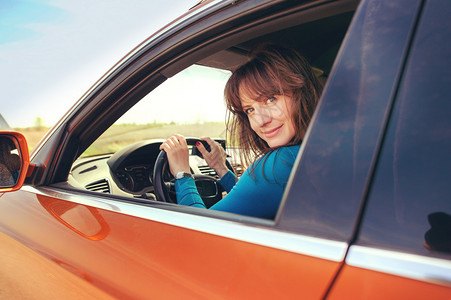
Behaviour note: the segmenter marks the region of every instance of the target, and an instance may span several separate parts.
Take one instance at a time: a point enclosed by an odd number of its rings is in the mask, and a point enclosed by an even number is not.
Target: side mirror
[[[8,192],[17,190],[21,188],[27,175],[30,164],[29,157],[28,146],[25,138],[21,133],[12,131],[0,131],[0,192]]]

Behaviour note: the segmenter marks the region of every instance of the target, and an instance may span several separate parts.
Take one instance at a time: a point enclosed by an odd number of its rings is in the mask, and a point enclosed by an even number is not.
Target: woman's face
[[[290,96],[286,95],[276,95],[264,101],[255,101],[246,95],[242,95],[241,100],[243,111],[247,114],[251,127],[257,134],[261,138],[266,141],[269,146],[273,148],[283,146],[289,143],[295,135],[295,129],[290,108],[292,100]]]

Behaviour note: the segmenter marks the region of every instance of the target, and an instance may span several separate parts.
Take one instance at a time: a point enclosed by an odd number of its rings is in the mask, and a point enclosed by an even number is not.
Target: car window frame
[[[299,23],[298,16],[309,15],[305,22],[311,21],[312,16],[332,15],[338,12],[345,12],[354,10],[357,1],[352,0],[338,3],[323,3],[323,1],[309,1],[300,4],[274,3],[270,1],[256,4],[251,1],[243,1],[225,10],[220,10],[226,6],[225,2],[213,12],[211,7],[204,11],[192,21],[194,25],[177,33],[177,26],[186,26],[183,22],[172,28],[164,38],[159,37],[138,49],[127,59],[123,65],[116,66],[106,79],[97,84],[78,104],[68,115],[68,121],[59,125],[56,130],[56,134],[52,142],[46,144],[37,150],[33,159],[47,160],[44,167],[39,170],[42,181],[30,181],[37,185],[52,186],[57,188],[79,193],[91,193],[71,188],[65,182],[74,158],[78,156],[84,149],[79,146],[89,144],[98,136],[97,132],[102,132],[117,120],[123,111],[129,108],[169,77],[177,73],[208,53],[212,53],[225,47],[260,35],[270,27],[274,30],[293,26],[292,22]],[[231,219],[246,223],[259,224],[272,227],[277,223],[273,220],[269,221],[243,216],[229,215],[223,212],[217,213],[162,203],[156,206],[197,215],[212,215],[221,219]],[[216,24],[215,18],[220,19],[234,18],[243,24],[242,28],[237,27],[236,31],[245,31],[247,34],[230,34],[228,28],[222,36],[211,36],[214,31],[209,27],[216,26],[220,29],[223,24]],[[264,6],[268,15],[261,17],[259,12],[257,21],[249,22],[255,18],[254,8]],[[203,32],[209,29],[208,38],[199,42],[199,32]],[[119,201],[131,200],[120,196],[108,195],[108,198],[113,198]],[[50,152],[54,154],[50,163],[47,159]],[[211,43],[215,44],[206,50],[203,46]],[[178,45],[179,40],[188,40],[185,44]],[[285,5],[295,5],[288,10]],[[58,151],[53,150],[55,146],[59,147]],[[106,196],[96,194],[102,198]],[[175,43],[178,47],[172,47]]]

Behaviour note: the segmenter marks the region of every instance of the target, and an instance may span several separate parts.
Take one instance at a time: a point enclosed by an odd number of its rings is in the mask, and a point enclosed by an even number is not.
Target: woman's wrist
[[[184,167],[179,167],[181,168],[173,168],[175,169],[170,171],[172,171],[174,176],[178,173],[182,172],[185,173],[191,173],[189,166],[188,168]]]
[[[225,165],[224,167],[219,169],[215,170],[219,177],[220,178],[222,178],[229,170]]]

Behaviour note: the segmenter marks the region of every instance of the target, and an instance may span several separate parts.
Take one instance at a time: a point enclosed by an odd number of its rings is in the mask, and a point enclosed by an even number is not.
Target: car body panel
[[[312,299],[321,297],[340,266],[340,262],[291,252],[189,229],[119,213],[106,209],[101,209],[30,192],[20,191],[13,193],[9,193],[0,198],[0,227],[22,243],[56,263],[69,266],[74,273],[117,298],[177,298],[246,298],[250,297],[267,298],[281,297],[288,298],[293,295]],[[100,237],[92,239],[97,233]],[[55,217],[61,213],[64,217]]]
[[[451,288],[445,284],[443,285],[438,282],[427,282],[395,275],[388,273],[378,272],[372,269],[365,269],[346,265],[341,271],[340,274],[327,298],[331,300],[346,299],[416,299],[444,299],[450,299],[451,295]]]
[[[79,271],[59,261],[53,261],[46,258],[36,251],[25,246],[21,242],[0,231],[0,279],[1,285],[0,298],[5,299],[95,299],[114,299],[113,297],[102,290],[94,286],[87,280],[79,275]]]

